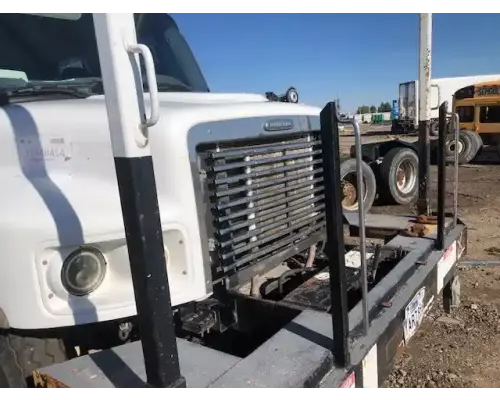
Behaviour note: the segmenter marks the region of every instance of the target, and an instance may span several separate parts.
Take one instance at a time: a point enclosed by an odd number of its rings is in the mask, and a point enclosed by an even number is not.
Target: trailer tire
[[[412,149],[399,147],[391,149],[384,157],[380,169],[380,175],[383,184],[381,188],[386,190],[380,193],[381,197],[391,202],[395,202],[402,205],[410,203],[416,199],[418,192],[418,156]]]
[[[45,338],[21,336],[5,332],[0,334],[0,388],[17,388],[28,387],[31,382],[31,375],[35,369],[54,364],[66,361],[68,357],[62,340],[55,338]]]
[[[354,212],[358,210],[356,163],[356,159],[352,158],[342,161],[340,168],[341,188],[343,197],[342,204],[343,212]],[[371,168],[366,162],[362,161],[362,172],[364,179],[364,212],[367,213],[371,208],[374,202],[377,190],[376,185],[376,178],[374,173]]]
[[[460,165],[469,163],[477,154],[482,146],[478,140],[479,136],[473,132],[467,131],[459,131],[459,150],[458,159]],[[446,162],[453,164],[454,162],[454,135],[449,135],[445,144],[445,152]]]
[[[468,134],[473,142],[474,148],[474,154],[471,160],[469,161],[471,161],[480,154],[483,149],[484,145],[483,141],[480,135],[475,133],[476,132],[468,131],[463,131]]]

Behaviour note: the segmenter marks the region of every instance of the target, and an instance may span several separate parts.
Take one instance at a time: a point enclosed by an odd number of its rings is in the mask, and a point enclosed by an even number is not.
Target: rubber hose
[[[316,253],[316,243],[309,248],[308,257],[305,266],[303,267],[307,269],[311,268],[315,259]]]

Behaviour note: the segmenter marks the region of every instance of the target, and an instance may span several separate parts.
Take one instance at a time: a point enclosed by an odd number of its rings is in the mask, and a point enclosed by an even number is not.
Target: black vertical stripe
[[[146,157],[130,158],[114,157],[123,216],[139,324],[148,384],[155,387],[173,387],[186,386],[180,372],[167,272],[154,172],[151,155]]]

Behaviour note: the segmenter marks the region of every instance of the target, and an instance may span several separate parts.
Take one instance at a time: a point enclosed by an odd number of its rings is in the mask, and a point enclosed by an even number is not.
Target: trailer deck
[[[370,327],[366,336],[360,330],[363,318],[361,301],[348,314],[348,330],[345,338],[339,338],[347,346],[342,350],[346,353],[348,361],[344,367],[335,362],[332,350],[334,346],[332,315],[326,312],[305,309],[249,355],[242,358],[181,339],[177,339],[181,371],[189,387],[379,387],[390,373],[394,359],[401,347],[407,344],[418,328],[423,316],[439,295],[443,294],[447,306],[456,301],[453,286],[457,279],[456,264],[466,251],[467,229],[459,220],[455,227],[452,218],[446,218],[445,250],[437,250],[435,246],[437,225],[429,224],[427,233],[421,237],[410,236],[407,232],[407,227],[415,222],[415,217],[377,216],[367,215],[365,228],[379,232],[385,230],[390,231],[396,229],[400,232],[386,243],[391,248],[402,248],[406,254],[398,263],[368,294],[368,304],[370,317]],[[101,352],[79,357],[61,364],[53,365],[34,372],[35,384],[39,387],[131,387],[146,386],[144,359],[140,342],[134,342]],[[356,226],[356,218],[351,215],[349,225]]]
[[[236,357],[234,353],[189,342],[178,338],[162,345],[165,354],[179,359],[179,364],[166,379],[171,387],[334,387],[379,387],[390,373],[399,348],[407,344],[418,329],[424,316],[438,296],[442,294],[446,311],[459,303],[456,266],[467,248],[467,227],[458,219],[456,203],[453,214],[445,214],[445,196],[444,119],[446,115],[446,103],[441,106],[438,171],[438,214],[411,216],[386,216],[365,214],[361,205],[357,214],[343,213],[341,203],[340,168],[338,121],[335,104],[330,102],[321,112],[321,137],[323,148],[324,186],[326,223],[324,255],[328,265],[279,299],[260,298],[232,289],[225,292],[226,304],[232,304],[230,310],[245,316],[262,331],[271,333],[245,355]],[[37,387],[128,387],[147,386],[147,367],[156,356],[149,358],[139,341],[34,371],[34,382]],[[376,272],[382,250],[397,254],[377,279],[370,282],[368,274]],[[346,264],[346,255],[355,245],[359,244],[360,266]],[[367,252],[367,237],[382,241],[371,256]],[[359,127],[354,122],[358,149],[361,145]],[[358,168],[362,159],[358,150]],[[352,281],[358,281],[359,287],[353,287]],[[268,328],[278,325],[278,329]]]

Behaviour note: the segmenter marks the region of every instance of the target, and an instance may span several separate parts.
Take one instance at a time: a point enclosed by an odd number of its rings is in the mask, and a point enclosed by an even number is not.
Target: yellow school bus
[[[500,80],[496,81],[485,82],[465,87],[456,91],[453,97],[453,110],[458,113],[460,120],[460,130],[473,132],[480,136],[484,144],[492,144],[498,141],[496,134],[500,134]]]

